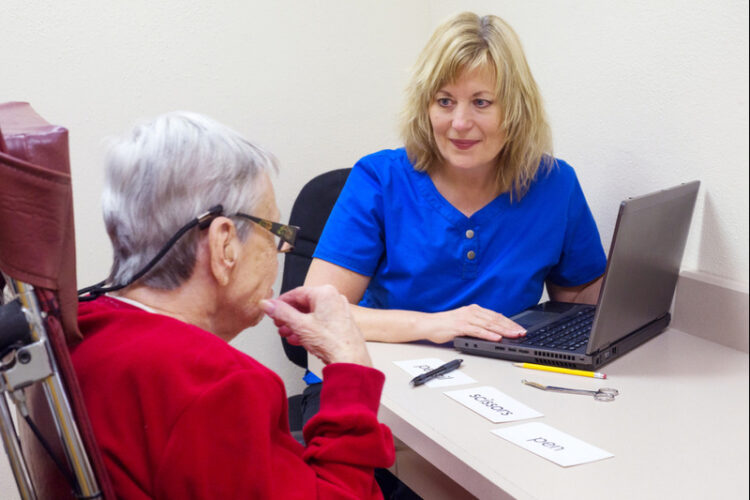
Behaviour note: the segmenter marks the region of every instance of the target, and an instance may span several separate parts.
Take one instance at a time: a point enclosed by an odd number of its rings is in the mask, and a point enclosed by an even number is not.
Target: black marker
[[[416,386],[422,385],[428,381],[441,375],[457,369],[463,361],[462,359],[455,359],[423,374],[419,375],[412,379],[410,383]]]

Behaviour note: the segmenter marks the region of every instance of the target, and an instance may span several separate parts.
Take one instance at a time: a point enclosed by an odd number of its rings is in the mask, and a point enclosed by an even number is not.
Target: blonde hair
[[[402,135],[408,156],[418,171],[430,171],[445,161],[438,150],[429,116],[429,108],[437,92],[445,85],[456,81],[463,73],[477,69],[489,70],[495,77],[496,85],[495,94],[504,116],[500,126],[506,131],[506,142],[498,156],[496,167],[496,180],[502,191],[511,191],[511,198],[520,199],[526,193],[540,166],[548,170],[553,165],[551,133],[546,119],[541,97],[528,65],[518,36],[506,22],[495,16],[480,17],[474,13],[466,12],[452,17],[437,28],[418,58],[406,93],[406,102],[402,115]]]

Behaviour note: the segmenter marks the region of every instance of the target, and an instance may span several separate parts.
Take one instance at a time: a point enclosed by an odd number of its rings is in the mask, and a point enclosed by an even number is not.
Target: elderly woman
[[[105,222],[113,246],[114,262],[109,282],[120,286],[94,287],[80,304],[79,321],[85,340],[71,353],[95,433],[117,495],[123,498],[381,498],[372,469],[389,466],[395,458],[390,430],[377,422],[376,415],[384,377],[371,364],[364,340],[352,319],[346,301],[333,287],[300,288],[271,300],[277,269],[277,249],[294,243],[295,228],[275,223],[279,215],[268,174],[275,166],[271,156],[226,127],[197,114],[177,113],[161,116],[141,126],[114,145],[108,157],[103,205]],[[285,391],[280,377],[227,343],[244,329],[257,324],[265,313],[273,318],[281,334],[306,347],[326,364],[320,411],[303,430],[308,447],[301,446],[289,433]]]
[[[506,317],[538,303],[546,283],[551,300],[596,303],[606,260],[597,229],[572,166],[552,156],[551,139],[540,96],[515,32],[499,17],[463,13],[448,20],[437,29],[420,55],[409,84],[402,130],[406,149],[382,151],[362,158],[355,166],[323,232],[306,279],[306,285],[332,284],[351,301],[355,319],[368,340],[398,342],[425,339],[442,344],[462,334],[491,340],[524,335],[523,328]]]

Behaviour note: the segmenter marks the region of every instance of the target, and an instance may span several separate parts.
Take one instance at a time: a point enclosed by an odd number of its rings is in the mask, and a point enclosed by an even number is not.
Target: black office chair
[[[300,227],[294,250],[285,254],[281,293],[285,292],[303,284],[321,233],[350,173],[351,167],[327,172],[312,179],[303,187],[296,199],[291,212],[289,223]],[[289,397],[289,413],[290,429],[297,440],[304,444],[301,430],[305,422],[319,410],[319,393],[322,384],[314,381],[317,377],[308,371],[307,353],[303,347],[291,345],[282,337],[282,343],[287,357],[295,364],[306,370],[305,380],[309,384],[303,393]],[[385,499],[422,500],[419,496],[386,469],[375,469],[375,478],[381,489]]]
[[[285,254],[285,259],[282,279],[281,294],[303,284],[318,241],[331,211],[347,179],[351,168],[329,171],[310,180],[301,190],[294,203],[288,223],[300,227],[295,246],[291,252]],[[305,377],[309,390],[302,394],[291,396],[289,400],[290,429],[296,438],[301,439],[301,430],[305,420],[302,414],[314,414],[318,409],[306,407],[306,395],[319,391],[319,384],[315,385],[315,376],[308,371],[307,353],[303,347],[289,344],[286,339],[282,338],[283,348],[288,358],[298,366],[306,370]]]

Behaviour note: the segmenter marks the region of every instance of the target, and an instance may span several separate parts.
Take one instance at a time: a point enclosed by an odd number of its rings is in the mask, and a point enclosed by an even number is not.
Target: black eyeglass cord
[[[93,300],[104,294],[122,289],[132,284],[149,272],[164,256],[179,239],[192,228],[197,226],[201,229],[207,228],[215,217],[222,215],[223,211],[223,205],[217,205],[212,207],[207,211],[190,221],[173,235],[150,262],[130,279],[126,283],[108,286],[104,286],[106,280],[78,290],[79,301],[81,302]]]

